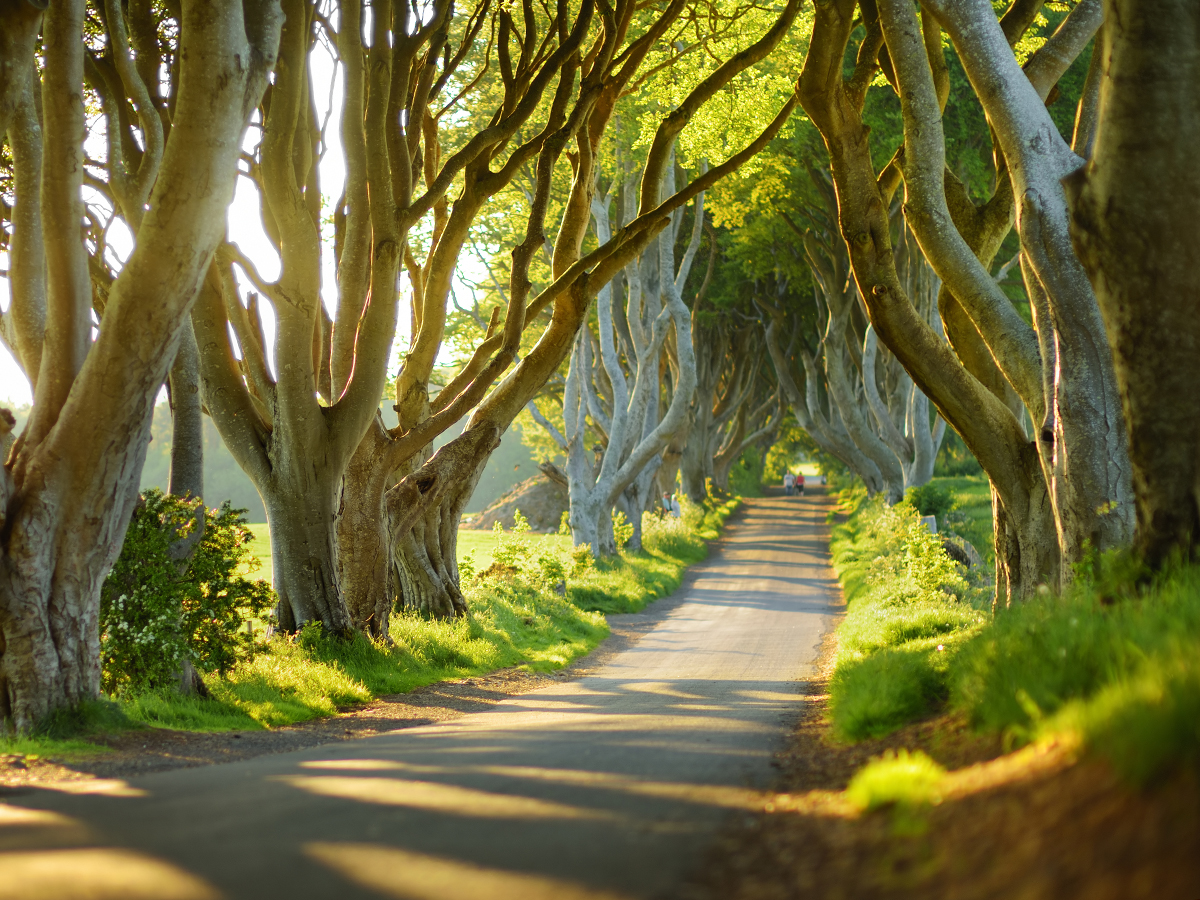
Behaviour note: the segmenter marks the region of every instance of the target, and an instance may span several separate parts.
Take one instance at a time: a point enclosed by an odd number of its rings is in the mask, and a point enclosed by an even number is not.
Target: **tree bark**
[[[342,635],[349,634],[351,623],[337,580],[337,552],[334,524],[339,473],[297,463],[277,465],[270,482],[258,487],[265,507],[272,540],[273,586],[279,600],[277,615],[279,628],[292,633],[307,622],[319,622],[327,633]]]
[[[991,124],[1008,165],[1014,196],[1018,197],[1017,222],[1022,248],[1036,282],[1026,284],[1031,298],[1043,290],[1050,319],[1038,329],[1053,328],[1056,357],[1052,396],[1045,397],[1045,408],[1054,410],[1051,453],[1047,478],[1054,504],[1059,546],[1065,562],[1059,576],[1069,580],[1072,564],[1082,559],[1089,547],[1101,551],[1127,545],[1132,535],[1133,503],[1128,443],[1112,359],[1095,295],[1070,241],[1068,211],[1062,181],[1083,164],[1059,134],[1043,103],[1053,84],[1095,32],[1101,21],[1100,0],[1083,0],[1022,72],[990,5],[984,0],[963,0],[952,5],[940,0],[930,0],[928,6],[947,30]],[[1013,379],[1023,397],[1033,388]]]
[[[204,501],[203,440],[203,423],[200,396],[199,359],[195,336],[189,319],[185,321],[181,330],[180,343],[168,379],[172,418],[172,436],[168,493],[178,497],[199,501],[193,519],[193,526],[187,535],[174,541],[167,551],[185,569],[192,554],[204,536],[207,518]],[[190,659],[185,658],[176,677],[179,690],[184,695],[209,697],[208,689]]]
[[[800,81],[800,101],[825,140],[837,193],[839,227],[847,241],[853,273],[874,327],[920,388],[963,437],[990,477],[1008,517],[1018,522],[1037,522],[1035,497],[1043,473],[1019,422],[1008,407],[964,368],[951,349],[916,311],[897,275],[890,235],[890,222],[872,161],[861,111],[866,88],[877,70],[875,56],[883,38],[877,21],[873,21],[854,72],[847,80],[841,65],[854,26],[855,2],[839,0],[816,9],[814,31]],[[1010,596],[1027,596],[1048,576],[1058,577],[1057,563],[1047,557],[1057,549],[1053,540],[1047,548],[1021,554],[1020,565],[1004,572]],[[1032,575],[1031,564],[1044,559],[1047,569]],[[1015,557],[998,552],[998,564]],[[1033,541],[1036,529],[1030,527],[1029,539]]]
[[[1115,354],[1115,368],[1128,428],[1136,506],[1136,549],[1151,566],[1159,567],[1178,551],[1193,557],[1200,535],[1200,291],[1197,287],[1200,251],[1194,228],[1200,213],[1200,175],[1193,156],[1200,134],[1200,7],[1183,0],[1147,2],[1109,0],[1105,4],[1105,24],[1095,53],[1104,61],[1099,122],[1092,160],[1069,184],[1075,196],[1072,236],[1093,283]]]
[[[204,491],[203,416],[200,398],[199,358],[194,331],[189,320],[182,326],[179,346],[168,380],[172,417],[172,437],[168,489],[170,494],[180,497],[202,498]]]
[[[377,416],[347,467],[341,486],[340,503],[337,514],[338,578],[353,627],[376,639],[390,643],[389,629],[390,615],[395,599],[388,580],[388,549],[383,497],[394,478],[380,458],[386,451],[387,438],[381,417]]]
[[[273,66],[281,16],[275,4],[255,6],[247,22],[240,3],[183,3],[180,87],[171,134],[134,249],[112,287],[98,339],[88,350],[90,284],[77,282],[76,262],[82,249],[78,203],[83,134],[82,75],[84,10],[82,2],[63,2],[48,12],[44,105],[56,107],[47,122],[43,180],[53,180],[53,190],[43,191],[48,265],[65,262],[50,283],[50,315],[35,403],[41,423],[29,422],[22,445],[0,479],[0,709],[5,730],[27,731],[54,710],[98,695],[100,679],[98,620],[100,587],[119,551],[133,506],[148,438],[154,397],[166,378],[177,347],[179,333],[223,229],[225,210],[231,198],[243,128]],[[78,328],[81,303],[87,328],[79,348]]]
[[[428,462],[385,495],[390,561],[389,577],[398,607],[430,617],[454,617],[464,615],[468,609],[461,591],[457,557],[457,535],[462,513],[474,490],[492,452],[499,444],[499,429],[492,425],[471,429],[439,450]]]

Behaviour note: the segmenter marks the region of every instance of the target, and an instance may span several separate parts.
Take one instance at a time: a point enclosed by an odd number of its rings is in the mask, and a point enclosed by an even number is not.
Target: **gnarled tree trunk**
[[[380,457],[386,452],[387,438],[384,426],[378,414],[347,467],[342,483],[337,514],[338,580],[353,627],[374,638],[390,643],[389,630],[390,614],[395,602],[388,575],[388,542],[383,495],[395,480]]]
[[[467,609],[461,590],[457,557],[457,536],[461,517],[492,452],[499,444],[499,429],[492,425],[470,429],[440,450],[426,463],[385,495],[390,561],[389,579],[397,604],[404,609],[432,617],[452,617],[464,615]]]

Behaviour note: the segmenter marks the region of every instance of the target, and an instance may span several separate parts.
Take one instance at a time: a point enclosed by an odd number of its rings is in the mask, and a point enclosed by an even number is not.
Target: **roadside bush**
[[[888,751],[882,756],[871,760],[852,779],[846,790],[847,798],[862,810],[874,810],[888,805],[917,806],[939,802],[946,772],[938,763],[922,752],[901,749],[897,751]]]
[[[633,524],[629,522],[623,511],[615,510],[612,514],[612,523],[614,538],[618,553],[624,550],[633,536],[634,528]]]
[[[247,579],[241,573],[258,566],[248,549],[253,537],[242,520],[243,510],[232,510],[227,502],[221,509],[204,510],[205,532],[187,561],[172,559],[171,544],[189,535],[196,524],[201,501],[186,500],[148,490],[130,522],[121,554],[101,589],[100,621],[102,685],[110,695],[128,695],[172,685],[185,659],[202,672],[224,672],[253,652],[253,636],[243,630],[246,620],[263,615],[273,602],[273,592],[264,583]]]
[[[838,631],[839,649],[830,688],[830,711],[836,729],[842,737],[853,740],[882,736],[932,711],[948,697],[948,660],[964,638],[980,627],[985,618],[975,604],[984,602],[963,578],[960,569],[946,554],[940,542],[920,521],[920,513],[906,502],[888,508],[879,497],[870,500],[858,489],[843,493],[843,507],[852,510],[848,520],[835,528],[831,548],[848,603],[848,612]]]
[[[908,488],[905,494],[905,500],[923,516],[936,516],[940,525],[948,513],[954,509],[956,502],[953,493],[944,487],[934,482]]]

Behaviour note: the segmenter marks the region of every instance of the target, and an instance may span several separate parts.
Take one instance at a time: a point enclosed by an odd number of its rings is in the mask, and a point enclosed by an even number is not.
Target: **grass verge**
[[[981,634],[964,646],[953,665],[951,700],[979,728],[1003,733],[1010,744],[1019,744],[1066,731],[1079,733],[1085,747],[1108,758],[1127,779],[1142,784],[1176,767],[1200,763],[1200,565],[1177,565],[1136,589],[1125,579],[1081,579],[1062,596],[1042,595],[1001,613]]]
[[[474,572],[489,567],[495,554],[504,552],[511,568],[490,576],[463,577],[469,615],[458,620],[433,620],[398,612],[391,617],[390,646],[360,636],[340,641],[311,626],[293,638],[275,637],[223,677],[209,676],[210,699],[182,697],[171,693],[153,693],[86,705],[29,737],[0,739],[0,753],[68,758],[103,750],[87,738],[130,728],[160,727],[193,731],[261,730],[330,715],[381,695],[401,693],[439,681],[475,676],[516,665],[531,671],[552,671],[591,651],[609,633],[605,613],[635,612],[678,587],[687,566],[706,557],[706,541],[715,538],[740,501],[735,498],[686,509],[683,519],[648,517],[644,520],[644,549],[580,565],[571,558],[568,536],[460,533],[460,560],[471,553]],[[557,592],[558,576],[573,566],[578,570],[567,576],[565,596]]]
[[[917,513],[904,502],[889,510],[857,489],[841,494],[847,520],[834,529],[831,548],[848,604],[830,688],[830,716],[837,735],[850,740],[879,737],[946,707],[965,715],[977,730],[1001,734],[1009,748],[1067,733],[1078,737],[1085,750],[1106,757],[1127,780],[1143,784],[1181,767],[1200,765],[1200,565],[1175,565],[1152,579],[1137,581],[1134,568],[1119,556],[1108,557],[1061,595],[1045,592],[993,617],[985,611],[991,600],[985,589],[966,583],[932,536],[918,526]],[[984,495],[966,479],[937,479],[960,498]]]
[[[946,554],[939,539],[922,524],[918,511],[906,502],[887,508],[879,496],[869,501],[860,487],[841,492],[841,507],[850,515],[833,529],[831,547],[834,565],[842,582],[848,608],[838,633],[839,645],[830,688],[830,711],[835,730],[842,738],[852,740],[882,736],[935,708],[949,694],[949,661],[957,647],[984,624],[985,592],[971,586],[957,565]]]

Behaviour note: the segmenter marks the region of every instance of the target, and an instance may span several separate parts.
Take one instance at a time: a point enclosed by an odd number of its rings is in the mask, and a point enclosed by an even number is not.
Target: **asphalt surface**
[[[407,900],[610,900],[671,897],[727,819],[760,804],[757,793],[771,781],[771,759],[800,703],[797,681],[809,677],[836,598],[836,582],[828,566],[826,497],[751,499],[714,554],[695,568],[679,592],[642,613],[646,634],[584,677],[509,699],[492,709],[445,723],[228,764],[185,769],[123,781],[73,783],[57,790],[25,788],[0,795],[0,898],[155,898],[403,898]]]

